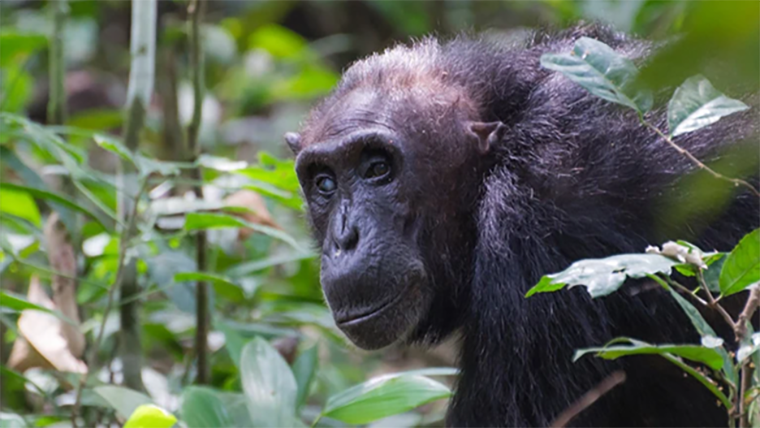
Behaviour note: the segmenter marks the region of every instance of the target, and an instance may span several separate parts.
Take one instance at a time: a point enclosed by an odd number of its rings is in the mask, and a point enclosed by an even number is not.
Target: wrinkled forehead
[[[438,118],[453,110],[460,111],[469,116],[474,115],[472,103],[458,87],[446,84],[436,77],[409,79],[392,79],[359,86],[345,93],[328,99],[328,103],[309,122],[303,131],[304,145],[306,146],[338,138],[365,128],[373,128],[399,134],[423,132]]]

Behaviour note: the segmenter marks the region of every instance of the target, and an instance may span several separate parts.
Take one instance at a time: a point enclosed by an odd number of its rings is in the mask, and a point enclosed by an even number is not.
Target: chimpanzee
[[[572,363],[574,349],[601,345],[615,336],[627,336],[656,343],[698,343],[699,337],[665,290],[649,287],[592,300],[581,288],[523,298],[542,275],[562,270],[575,260],[636,252],[669,239],[688,239],[706,249],[730,250],[742,235],[758,226],[758,199],[734,189],[720,212],[672,217],[667,213],[702,190],[679,186],[696,167],[641,124],[634,113],[593,96],[560,74],[543,69],[538,62],[544,52],[568,52],[579,36],[594,37],[633,59],[650,55],[651,45],[591,24],[556,33],[537,35],[524,46],[512,47],[477,37],[463,36],[444,42],[428,37],[409,46],[401,45],[359,61],[346,70],[335,91],[312,111],[300,134],[290,133],[284,138],[296,155],[296,170],[308,204],[309,217],[321,254],[321,284],[337,325],[359,348],[379,349],[395,342],[433,344],[457,331],[461,334],[460,374],[446,420],[449,426],[544,426],[614,370],[625,370],[628,379],[572,420],[572,424],[590,426],[726,426],[726,411],[704,387],[659,356],[629,357],[612,362],[588,357]],[[751,113],[732,115],[700,131],[677,137],[676,141],[705,162],[724,157],[726,150],[758,134]],[[665,130],[662,106],[647,117]]]

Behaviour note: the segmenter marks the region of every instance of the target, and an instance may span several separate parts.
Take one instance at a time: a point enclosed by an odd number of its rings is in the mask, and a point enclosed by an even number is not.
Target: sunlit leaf
[[[124,425],[124,428],[170,428],[175,424],[177,420],[175,416],[161,408],[157,406],[148,404],[139,406],[132,414]]]
[[[654,100],[650,91],[633,87],[637,76],[638,70],[631,60],[621,55],[605,44],[594,39],[583,37],[576,41],[571,53],[543,54],[540,61],[544,68],[560,72],[569,79],[577,83],[594,95],[606,100],[629,107],[639,112],[647,112],[651,107]]]
[[[278,352],[264,339],[256,337],[247,344],[243,349],[241,357],[241,381],[248,400],[248,406],[253,426],[262,428],[292,426],[295,420],[297,389],[297,384],[288,364]]]
[[[527,292],[526,297],[529,297],[536,293],[556,291],[567,285],[571,286],[584,285],[589,293],[594,298],[610,294],[622,286],[626,278],[641,278],[649,274],[660,273],[670,274],[671,269],[678,261],[656,254],[623,254],[600,259],[589,259],[577,261],[565,270],[561,272],[543,276],[539,283]]]
[[[0,187],[0,212],[7,213],[25,219],[36,226],[41,227],[41,216],[38,208],[33,198],[25,191],[4,187]]]
[[[733,99],[726,96],[714,88],[708,80],[702,76],[698,75],[687,79],[675,92],[668,105],[668,126],[671,136],[673,137],[700,129],[718,121],[721,117],[746,110],[750,107],[738,100]]]
[[[24,33],[4,30],[0,32],[0,67],[5,67],[22,57],[30,54],[47,46],[47,38],[44,34],[38,33]]]
[[[721,355],[714,349],[702,346],[694,345],[651,345],[643,342],[636,341],[633,344],[617,346],[615,345],[596,348],[589,348],[576,351],[573,360],[577,360],[586,354],[593,353],[597,356],[605,359],[612,360],[625,356],[636,355],[657,354],[655,355],[666,354],[676,355],[695,362],[702,363],[715,370],[721,369],[723,362]]]
[[[435,369],[427,371],[418,371],[394,374],[377,377],[340,393],[329,398],[323,410],[322,415],[351,424],[364,424],[390,416],[408,411],[429,402],[449,397],[451,393],[448,387],[424,376],[425,372],[431,375],[456,373],[455,369]]]
[[[11,310],[19,312],[25,310],[35,310],[51,314],[72,325],[77,326],[78,324],[58,311],[52,310],[40,305],[38,305],[29,301],[25,298],[7,291],[0,291],[0,307],[7,308]]]
[[[139,392],[123,387],[111,385],[95,387],[94,391],[106,401],[122,417],[126,419],[136,411],[140,406],[148,404],[154,404],[149,397]]]
[[[721,271],[719,279],[719,283],[722,295],[727,296],[741,291],[753,284],[760,282],[760,229],[757,229],[742,238],[738,245],[729,253],[724,262]]]

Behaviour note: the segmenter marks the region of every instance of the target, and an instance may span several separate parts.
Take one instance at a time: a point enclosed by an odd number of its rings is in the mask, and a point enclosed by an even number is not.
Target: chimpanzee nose
[[[349,208],[348,203],[343,203],[339,209],[338,215],[333,219],[332,230],[331,248],[332,252],[330,256],[335,257],[347,252],[354,250],[357,246],[359,238],[359,231]]]

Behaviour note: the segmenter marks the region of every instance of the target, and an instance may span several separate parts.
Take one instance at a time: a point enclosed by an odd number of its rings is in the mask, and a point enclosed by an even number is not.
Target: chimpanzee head
[[[473,247],[477,236],[474,218],[490,145],[500,138],[504,126],[499,122],[484,123],[479,116],[477,102],[444,63],[438,43],[431,40],[411,48],[400,46],[353,64],[346,72],[334,93],[313,110],[301,133],[288,133],[285,139],[296,156],[296,170],[307,202],[310,221],[321,252],[321,283],[327,301],[338,327],[357,345],[368,350],[379,348],[400,340],[436,340],[457,326],[461,311],[457,310],[468,297],[467,282],[471,276]]]

